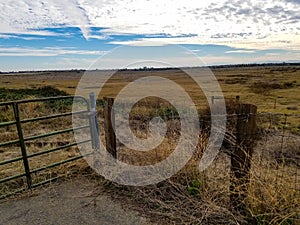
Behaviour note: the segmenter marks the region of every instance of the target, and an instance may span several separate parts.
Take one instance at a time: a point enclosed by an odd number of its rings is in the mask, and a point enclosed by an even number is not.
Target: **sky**
[[[0,0],[0,71],[82,69],[92,68],[95,61],[103,60],[99,69],[116,69],[126,64],[126,51],[131,53],[131,48],[139,49],[139,54],[135,55],[135,60],[143,59],[142,53],[150,57],[161,53],[160,61],[173,59],[177,66],[196,66],[190,58],[190,54],[176,53],[162,50],[164,46],[180,45],[201,59],[205,65],[214,65],[271,62],[300,62],[300,0],[208,0],[204,1],[186,0],[124,0],[120,1],[106,0]],[[124,54],[118,57],[110,52],[123,47]],[[110,54],[114,55],[108,60]],[[129,59],[133,54],[128,54]]]

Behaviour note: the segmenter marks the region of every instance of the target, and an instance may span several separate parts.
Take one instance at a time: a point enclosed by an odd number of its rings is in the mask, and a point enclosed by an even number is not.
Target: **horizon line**
[[[170,67],[159,67],[151,66],[147,67],[147,66],[136,68],[122,68],[116,69],[118,68],[108,69],[102,69],[98,68],[94,69],[84,69],[80,68],[74,69],[76,68],[70,69],[54,69],[34,70],[30,70],[8,71],[0,71],[0,76],[1,74],[14,73],[19,73],[40,72],[64,72],[69,71],[67,72],[76,71],[116,71],[114,70],[121,71],[141,71],[162,70],[181,69],[204,68],[216,68],[245,67],[266,66],[300,66],[300,61],[296,60],[296,62],[268,62],[248,63],[226,64],[213,65],[201,66],[192,66]]]

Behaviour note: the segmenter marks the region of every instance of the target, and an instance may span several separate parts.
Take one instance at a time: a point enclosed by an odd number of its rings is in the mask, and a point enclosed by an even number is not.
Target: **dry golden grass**
[[[281,163],[265,145],[255,148],[256,153],[253,158],[249,191],[246,201],[246,207],[249,217],[247,218],[231,211],[229,198],[230,174],[230,159],[227,152],[221,152],[218,157],[210,167],[201,174],[197,169],[199,159],[207,142],[206,134],[202,133],[199,139],[199,145],[190,162],[177,174],[168,180],[155,185],[140,188],[121,186],[98,178],[107,188],[107,192],[113,192],[114,197],[120,198],[161,224],[243,224],[251,217],[253,224],[299,224],[300,208],[299,177],[299,165]],[[213,71],[219,81],[226,98],[234,98],[238,94],[241,98],[242,102],[256,104],[260,112],[294,113],[299,115],[300,109],[291,110],[287,106],[296,106],[300,108],[300,67],[259,67],[244,68],[214,69]],[[126,71],[118,72],[105,86],[99,97],[108,96],[114,97],[125,85],[141,76],[155,75],[165,77],[173,80],[182,86],[191,96],[201,111],[206,107],[207,103],[198,87],[180,71],[171,70],[169,71]],[[26,88],[41,87],[45,85],[52,85],[73,95],[81,75],[74,72],[55,73],[49,72],[38,74],[0,76],[0,88]],[[178,140],[179,132],[178,120],[167,121],[169,129],[164,141],[158,148],[144,153],[130,150],[119,144],[118,149],[118,159],[128,163],[136,165],[146,165],[161,161],[169,155],[174,149]],[[132,129],[138,137],[148,137],[147,123],[152,116],[166,114],[169,119],[174,115],[166,102],[156,99],[148,98],[136,105],[132,112]],[[34,182],[42,181],[58,175],[86,172],[87,166],[83,159],[75,162],[57,167],[34,176]],[[34,135],[65,127],[71,125],[71,120],[53,120],[45,123],[27,124],[23,127],[27,135]],[[61,143],[74,142],[72,135],[64,135],[45,139],[29,143],[27,152],[32,153],[55,147]],[[269,118],[260,118],[260,127],[272,130],[287,128],[285,135],[293,131],[299,132],[299,117],[289,117],[288,124],[283,125],[282,118],[274,118],[272,125]],[[72,148],[40,157],[35,160],[30,160],[31,167],[35,168],[80,154],[76,148]],[[40,116],[55,112],[40,103],[32,103],[21,107],[21,113],[23,118]],[[270,89],[266,92],[253,90],[253,85],[259,82],[272,82],[277,84],[292,83],[296,81],[295,86],[282,89]],[[1,167],[0,179],[23,171],[23,167],[21,162]],[[19,156],[20,152],[17,146],[0,149],[0,161]],[[0,142],[17,139],[17,134],[14,128],[0,128]],[[0,186],[0,194],[7,194],[24,183],[24,179],[19,179],[8,184]],[[13,119],[11,109],[1,109],[1,118],[7,120]],[[267,143],[274,142],[280,150],[282,146],[281,141],[268,139]],[[267,157],[261,152],[267,152],[271,157]],[[97,113],[102,117],[102,108]],[[97,175],[89,173],[94,179]],[[276,98],[276,109],[273,108]],[[101,117],[100,122],[102,128],[103,122]],[[285,143],[291,139],[284,139]]]
[[[221,68],[216,68],[212,70],[219,82],[223,91],[225,97],[230,98],[239,95],[242,101],[258,105],[259,111],[280,112],[285,113],[289,112],[300,113],[300,109],[293,111],[287,109],[287,106],[299,106],[300,98],[300,66],[283,66],[285,67],[276,66],[262,67]],[[24,75],[15,75],[13,74],[0,76],[0,88],[34,88],[41,87],[46,85],[53,86],[65,91],[70,94],[74,94],[77,85],[83,73],[78,73],[75,71],[67,72],[47,72],[31,73]],[[114,96],[128,83],[138,78],[146,76],[159,76],[168,78],[173,80],[182,86],[194,99],[196,104],[203,104],[203,96],[201,91],[187,75],[181,71],[175,70],[163,71],[119,71],[108,81],[99,98],[103,96]],[[281,85],[289,82],[291,83],[296,82],[289,88],[265,90],[267,92],[257,93],[250,88],[255,84],[260,82],[273,83]],[[274,105],[275,99],[277,99],[276,110],[274,110]],[[101,74],[101,71],[96,72]]]
[[[144,187],[128,187],[108,182],[107,187],[108,191],[122,195],[117,197],[123,199],[129,196],[131,200],[129,200],[130,204],[136,209],[149,216],[153,221],[162,224],[256,224],[298,224],[300,220],[300,185],[299,181],[300,175],[299,166],[294,164],[288,164],[278,163],[276,158],[273,154],[275,148],[281,149],[289,151],[290,147],[288,144],[290,140],[285,139],[283,143],[281,141],[282,133],[277,131],[271,135],[262,135],[255,148],[252,161],[251,176],[247,197],[245,201],[246,216],[242,215],[237,212],[231,211],[230,196],[230,149],[223,149],[210,167],[202,173],[198,172],[198,164],[207,142],[207,136],[205,132],[199,137],[199,144],[192,158],[186,166],[174,176],[167,180],[158,184]],[[176,140],[179,136],[176,132],[179,126],[170,123],[176,123],[176,120],[170,120],[168,126],[175,130],[168,132],[164,142],[156,148],[147,152],[138,152],[130,150],[123,146],[118,146],[118,159],[129,164],[138,165],[151,165],[164,159],[173,151],[176,146]],[[137,134],[140,138],[148,135],[146,129],[140,129]],[[299,137],[293,145],[300,146]],[[175,132],[178,135],[171,135]],[[287,137],[291,134],[286,133]],[[145,123],[140,120],[139,123]]]

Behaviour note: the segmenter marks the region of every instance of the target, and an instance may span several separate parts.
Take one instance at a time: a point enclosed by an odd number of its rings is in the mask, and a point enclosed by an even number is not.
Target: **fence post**
[[[116,141],[116,136],[113,128],[115,124],[115,120],[113,108],[114,100],[113,98],[104,97],[104,125],[105,131],[106,147],[107,151],[115,158],[117,158]]]
[[[233,209],[245,214],[245,199],[247,195],[247,190],[250,179],[250,175],[251,161],[253,152],[254,142],[254,138],[257,132],[256,120],[257,106],[250,104],[239,104],[237,110],[237,114],[236,139],[236,145],[231,154],[231,173],[230,198]]]
[[[92,91],[89,95],[90,109],[89,107],[90,115],[90,120],[91,132],[92,142],[92,146],[94,150],[98,150],[100,149],[99,134],[99,129],[97,116],[96,103],[96,98],[94,93]]]
[[[26,175],[27,185],[28,189],[30,189],[32,185],[32,181],[31,176],[29,164],[27,156],[26,148],[23,134],[21,124],[19,113],[18,103],[14,102],[13,105],[14,116],[15,118],[18,135],[19,141],[20,146],[22,155],[23,163]]]
[[[211,100],[212,106],[214,104],[214,100],[216,98],[213,96],[211,96]]]

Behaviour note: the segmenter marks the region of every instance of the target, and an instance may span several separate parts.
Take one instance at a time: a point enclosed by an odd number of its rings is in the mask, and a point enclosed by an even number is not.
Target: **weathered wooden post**
[[[113,98],[104,97],[104,125],[106,144],[106,148],[109,153],[115,158],[117,158],[116,141],[116,136],[114,130],[115,120],[113,108],[114,100]]]
[[[233,150],[231,154],[231,179],[230,192],[231,190],[230,198],[233,209],[242,213],[245,213],[245,199],[247,195],[247,190],[250,179],[250,174],[251,162],[253,151],[254,143],[254,139],[257,133],[256,117],[257,109],[256,105],[248,104],[239,104],[237,110],[236,142],[236,146]]]

